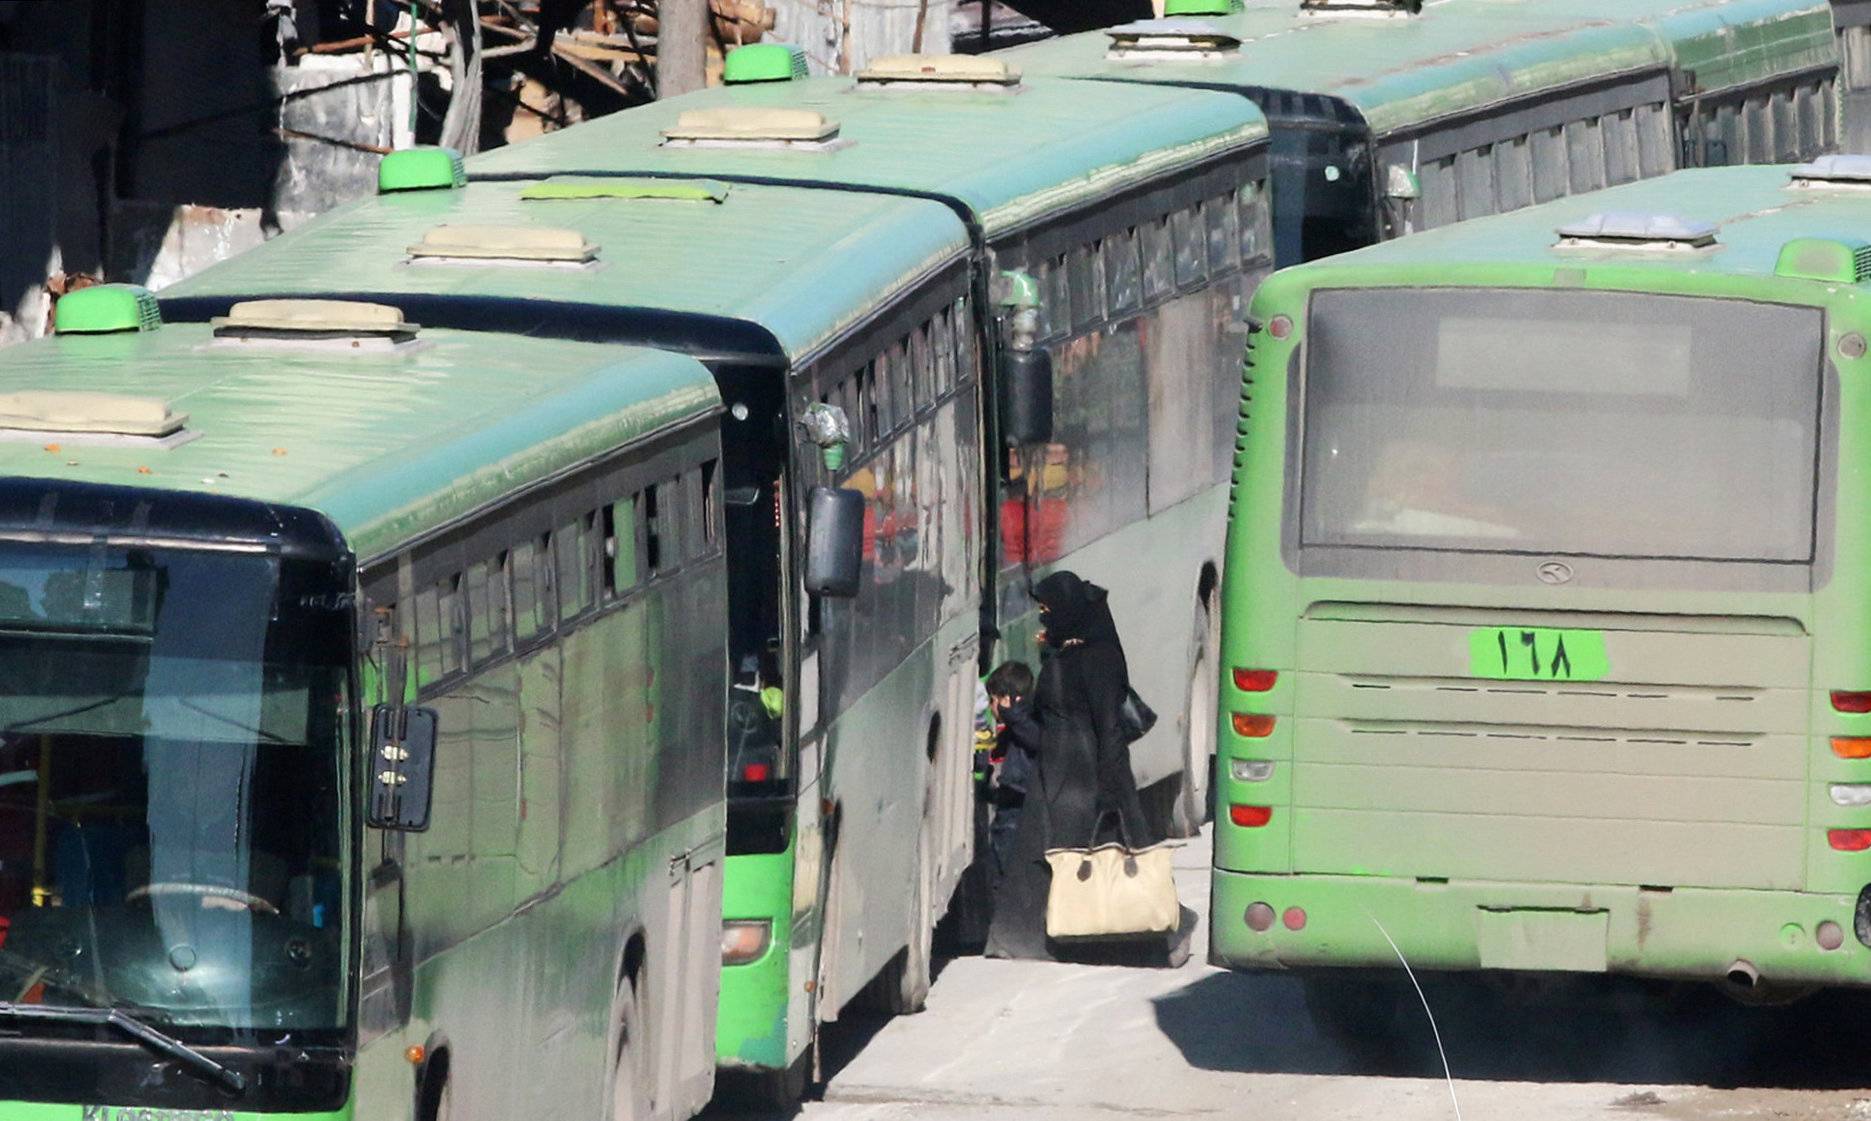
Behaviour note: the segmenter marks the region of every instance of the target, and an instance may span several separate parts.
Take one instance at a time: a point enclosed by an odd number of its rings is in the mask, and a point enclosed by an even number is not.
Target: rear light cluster
[[[1271,929],[1276,916],[1276,909],[1268,903],[1256,901],[1246,908],[1243,915],[1243,921],[1248,928],[1257,933],[1265,933]],[[1304,929],[1308,920],[1307,912],[1301,907],[1289,907],[1278,914],[1281,924],[1290,931],[1298,932]]]
[[[1828,845],[1835,851],[1855,853],[1871,850],[1871,829],[1857,828],[1834,828],[1826,831]],[[1841,807],[1852,808],[1871,806],[1871,783],[1835,783],[1829,785],[1828,792],[1833,803]],[[1871,691],[1850,691],[1834,690],[1828,694],[1831,706],[1837,713],[1855,715],[1871,713]],[[1837,758],[1849,760],[1871,760],[1871,736],[1835,736],[1830,738],[1830,749]],[[1828,949],[1837,948],[1836,944],[1826,947],[1822,938],[1821,945]],[[1833,924],[1833,933],[1837,935],[1838,927]],[[1838,934],[1838,941],[1842,942],[1842,934]]]

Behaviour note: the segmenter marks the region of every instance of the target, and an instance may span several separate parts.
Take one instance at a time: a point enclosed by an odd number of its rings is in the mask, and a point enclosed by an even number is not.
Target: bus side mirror
[[[370,762],[372,795],[367,824],[375,828],[408,832],[426,832],[430,820],[434,755],[439,721],[434,709],[394,705],[380,705],[373,707],[370,732],[371,751]]]
[[[1010,448],[1049,442],[1052,436],[1053,414],[1053,378],[1049,351],[1038,347],[1028,350],[1007,350],[1003,352],[1001,364],[1001,431],[1004,444]]]
[[[851,489],[820,486],[812,488],[808,504],[808,537],[806,555],[805,589],[809,594],[835,598],[850,598],[857,595],[860,583],[864,519],[866,503],[863,493]]]

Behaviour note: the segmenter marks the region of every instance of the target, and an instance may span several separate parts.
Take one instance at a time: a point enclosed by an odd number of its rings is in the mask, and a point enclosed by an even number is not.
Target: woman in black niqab
[[[1041,731],[1038,798],[1030,791],[1014,845],[1013,859],[997,889],[987,948],[989,957],[1053,958],[1045,933],[1045,914],[1050,873],[1044,854],[1048,848],[1083,847],[1115,838],[1138,848],[1158,841],[1144,816],[1118,714],[1128,689],[1128,668],[1104,589],[1062,570],[1035,585],[1033,597],[1041,605],[1046,656],[1034,694]]]

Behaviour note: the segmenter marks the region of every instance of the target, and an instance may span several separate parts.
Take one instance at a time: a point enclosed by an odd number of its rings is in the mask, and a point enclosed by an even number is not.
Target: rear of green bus
[[[1235,968],[1419,967],[1423,969],[1609,972],[1789,987],[1860,982],[1871,973],[1871,524],[1871,476],[1858,467],[1871,426],[1871,315],[1857,282],[1871,249],[1843,241],[1790,238],[1782,169],[1756,216],[1707,246],[1555,242],[1553,206],[1278,274],[1256,296],[1229,538],[1212,925],[1214,962]]]

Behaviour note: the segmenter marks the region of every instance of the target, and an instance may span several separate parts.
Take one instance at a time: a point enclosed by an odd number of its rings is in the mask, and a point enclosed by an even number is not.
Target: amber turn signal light
[[[1247,738],[1263,738],[1270,735],[1275,725],[1275,717],[1271,715],[1236,712],[1232,714],[1231,720],[1233,729],[1237,735]]]

